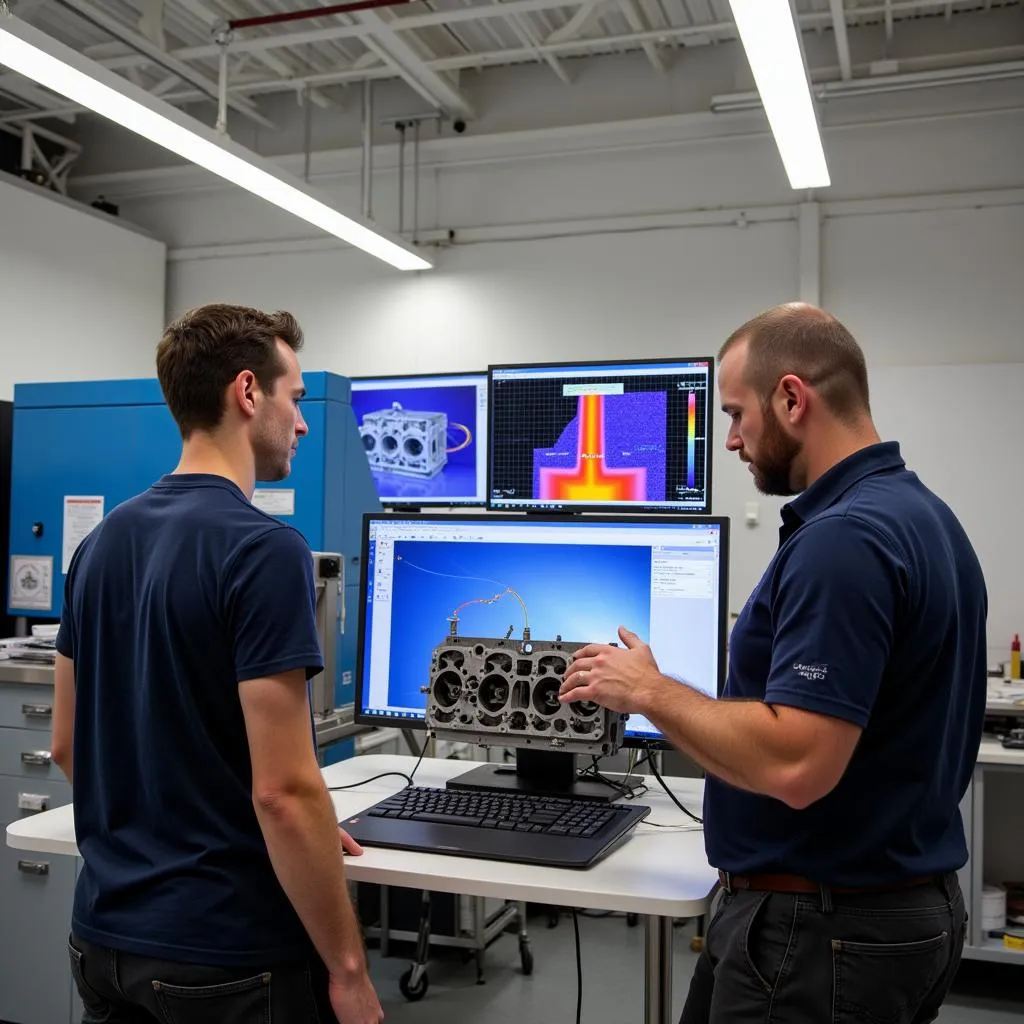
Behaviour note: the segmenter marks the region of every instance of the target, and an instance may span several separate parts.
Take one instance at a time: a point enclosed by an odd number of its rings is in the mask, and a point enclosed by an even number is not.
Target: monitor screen
[[[355,715],[359,723],[423,727],[433,649],[448,638],[453,618],[461,636],[522,638],[526,626],[533,641],[561,639],[565,643],[618,642],[617,627],[623,624],[649,643],[662,671],[717,697],[724,681],[727,591],[728,520],[711,517],[656,517],[597,516],[576,518],[489,514],[467,515],[371,513],[364,517],[361,606],[356,674]],[[626,741],[635,745],[664,739],[645,717],[632,716],[627,723]]]
[[[486,470],[487,374],[483,372],[352,379],[352,405],[381,503],[386,506],[485,506]]]
[[[607,511],[707,514],[711,507],[711,394],[714,360],[709,358],[606,363],[490,366],[490,387],[488,508],[499,510]]]

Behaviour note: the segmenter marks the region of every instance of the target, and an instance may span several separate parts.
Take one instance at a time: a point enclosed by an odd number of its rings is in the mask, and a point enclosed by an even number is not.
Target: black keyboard
[[[340,824],[364,845],[439,852],[462,856],[569,867],[588,867],[626,839],[632,828],[650,812],[646,806],[526,794],[521,792],[408,787]]]

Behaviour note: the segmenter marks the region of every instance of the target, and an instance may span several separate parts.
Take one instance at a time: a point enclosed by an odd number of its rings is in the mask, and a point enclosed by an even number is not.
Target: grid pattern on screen
[[[627,394],[642,392],[665,394],[666,400],[664,435],[665,456],[659,493],[648,493],[648,502],[661,503],[699,496],[706,508],[706,479],[707,371],[679,371],[674,373],[616,377],[568,376],[561,377],[495,379],[491,390],[492,411],[490,448],[492,500],[538,500],[534,490],[534,449],[551,448],[577,414],[577,397],[562,395],[567,384],[621,383]],[[690,453],[688,400],[691,390],[696,394],[695,427],[692,445],[693,489],[687,490]]]

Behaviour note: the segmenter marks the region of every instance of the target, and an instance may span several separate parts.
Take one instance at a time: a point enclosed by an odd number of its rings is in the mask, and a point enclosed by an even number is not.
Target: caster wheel
[[[412,968],[409,968],[401,977],[399,981],[399,987],[404,997],[408,1000],[413,1002],[421,1000],[425,995],[429,987],[429,979],[426,973],[421,974],[418,984],[414,986],[410,984],[412,976]]]
[[[520,943],[520,949],[521,967],[524,975],[528,976],[532,975],[534,967],[534,958],[529,945],[525,943]]]
[[[634,913],[627,913],[626,920],[628,927],[634,928],[638,926],[639,920],[639,916]]]
[[[704,937],[700,936],[694,936],[690,942],[690,947],[692,951],[698,953],[702,951],[704,947]]]

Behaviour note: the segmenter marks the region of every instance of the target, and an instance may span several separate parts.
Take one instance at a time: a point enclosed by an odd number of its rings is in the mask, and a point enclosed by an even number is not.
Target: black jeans
[[[189,964],[153,959],[98,946],[72,935],[69,940],[71,971],[84,1006],[83,1024],[286,1024],[335,1024],[328,996],[328,974],[319,957],[308,963],[231,968]]]
[[[818,896],[740,890],[720,893],[693,976],[679,1024],[924,1024],[935,1019],[956,973],[965,939],[966,917],[963,898],[955,873],[934,882],[893,892],[849,895],[825,890]]]

